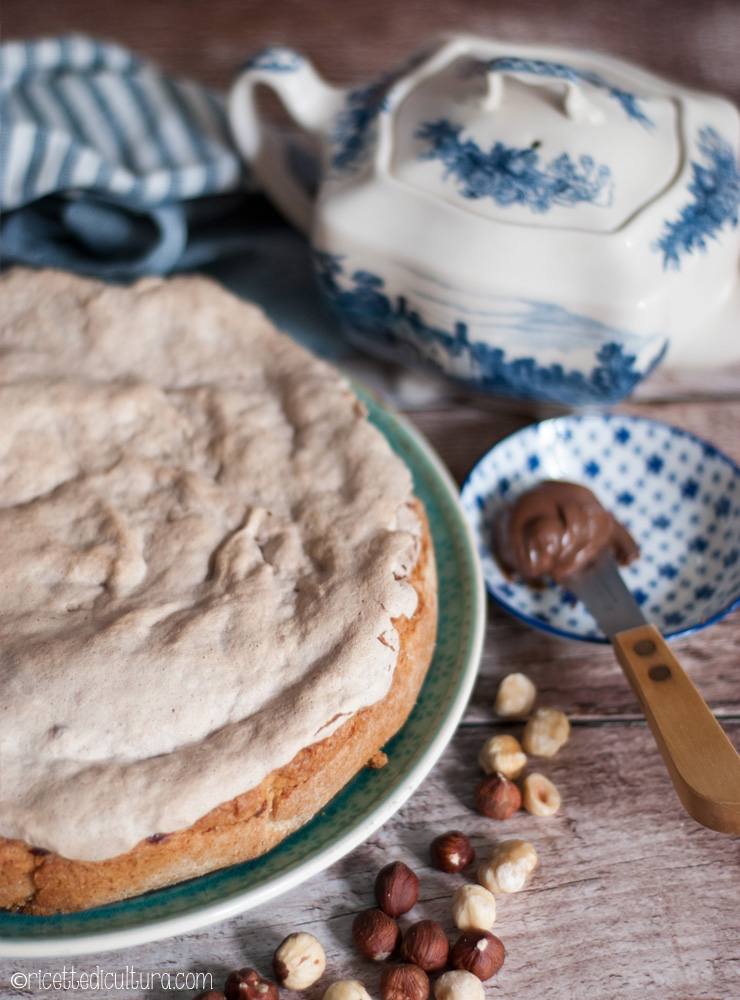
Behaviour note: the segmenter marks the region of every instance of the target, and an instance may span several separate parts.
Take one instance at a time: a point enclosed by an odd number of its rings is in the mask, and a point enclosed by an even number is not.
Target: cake
[[[274,329],[262,312],[205,278],[145,279],[128,288],[60,273],[17,269],[2,276],[3,334],[1,459],[3,644],[0,815],[0,905],[38,914],[73,911],[131,896],[262,854],[309,820],[363,765],[382,763],[381,749],[409,715],[431,660],[436,624],[436,574],[430,532],[408,470],[374,426],[343,376]]]

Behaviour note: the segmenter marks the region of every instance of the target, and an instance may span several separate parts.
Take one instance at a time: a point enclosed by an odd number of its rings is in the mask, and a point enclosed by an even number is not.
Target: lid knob
[[[570,119],[579,124],[600,125],[606,121],[605,113],[589,99],[584,91],[582,76],[573,67],[537,60],[529,60],[513,57],[499,57],[479,64],[487,76],[487,89],[480,106],[487,112],[498,108],[502,102],[504,91],[504,78],[509,75],[531,86],[539,86],[549,90],[553,90],[553,84],[561,86],[563,97],[562,110]]]

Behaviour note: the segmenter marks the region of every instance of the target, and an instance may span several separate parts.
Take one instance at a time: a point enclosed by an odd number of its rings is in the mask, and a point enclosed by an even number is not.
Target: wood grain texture
[[[532,766],[552,779],[563,794],[563,806],[557,817],[542,819],[520,812],[502,823],[479,816],[472,808],[473,788],[480,774],[474,759],[491,726],[462,726],[439,765],[394,820],[326,872],[258,910],[185,937],[128,949],[123,953],[74,958],[77,972],[96,968],[211,972],[218,988],[231,968],[251,964],[269,976],[273,950],[287,933],[300,929],[316,934],[327,952],[327,971],[322,980],[303,995],[308,1000],[320,1000],[329,982],[341,978],[359,978],[376,997],[381,967],[360,958],[351,945],[351,922],[358,911],[374,905],[372,886],[375,873],[386,862],[399,857],[420,875],[420,901],[401,924],[424,918],[437,919],[454,940],[449,899],[456,886],[473,877],[475,865],[459,875],[444,875],[428,867],[428,845],[435,835],[453,827],[468,832],[480,860],[495,841],[515,835],[532,841],[540,862],[522,893],[497,897],[498,918],[493,930],[504,942],[508,954],[502,972],[486,986],[487,998],[521,997],[533,1000],[719,1000],[736,1000],[740,993],[740,954],[737,930],[737,889],[740,867],[737,839],[710,832],[691,821],[679,804],[645,724],[574,725],[569,741],[552,760],[531,760]],[[5,962],[9,970],[61,969],[62,959]],[[127,1000],[170,1000],[174,994],[155,988],[146,992],[114,992]],[[732,724],[733,739],[740,743],[740,725]]]
[[[363,81],[405,58],[426,38],[447,31],[476,32],[513,41],[532,41],[591,48],[615,54],[694,87],[709,89],[740,100],[740,62],[737,58],[737,39],[740,35],[740,7],[732,0],[673,0],[624,0],[619,5],[570,0],[566,8],[555,0],[415,0],[343,3],[338,0],[210,0],[206,6],[198,0],[60,0],[6,0],[3,6],[3,37],[27,38],[73,30],[112,39],[159,62],[166,69],[224,89],[230,83],[244,59],[265,45],[278,42],[300,48],[330,81],[341,85]]]
[[[439,919],[450,933],[449,896],[460,880],[425,868],[427,844],[437,832],[458,827],[468,831],[481,854],[492,837],[518,835],[532,839],[542,860],[525,893],[500,900],[496,930],[509,952],[502,973],[486,987],[487,997],[521,996],[539,1000],[612,1000],[736,1000],[740,994],[737,887],[740,863],[737,838],[714,833],[697,825],[683,810],[635,700],[610,647],[574,642],[530,630],[491,604],[480,675],[461,728],[434,771],[401,812],[357,850],[297,890],[252,912],[186,936],[110,954],[75,957],[76,971],[134,968],[154,972],[212,972],[217,986],[231,968],[252,963],[268,974],[273,947],[291,930],[307,929],[319,936],[328,951],[327,979],[307,993],[307,1000],[319,1000],[330,978],[359,977],[376,997],[380,970],[355,956],[349,941],[353,914],[372,903],[372,874],[388,859],[401,856],[422,873],[422,900],[413,915]],[[564,807],[558,818],[541,821],[522,813],[500,826],[471,810],[478,748],[490,733],[505,730],[521,735],[521,726],[503,726],[493,718],[492,705],[499,680],[511,670],[525,670],[540,688],[540,702],[566,710],[573,724],[571,740],[554,759],[535,764],[563,791]],[[740,616],[737,612],[709,629],[671,644],[699,690],[720,717],[733,744],[740,750]],[[530,421],[526,414],[457,406],[411,414],[460,481],[489,446]],[[619,408],[685,426],[739,459],[740,382],[734,399],[686,402],[629,402]],[[0,978],[1,1000],[24,995],[8,986],[11,971],[57,971],[63,960],[5,961]],[[162,1000],[179,994],[157,988],[115,992],[127,1000]],[[75,994],[93,1000],[96,992]]]
[[[553,705],[583,721],[604,718],[641,719],[639,707],[609,646],[584,643],[536,632],[508,617],[505,612],[489,601],[489,621],[481,668],[474,693],[467,710],[465,721],[483,721],[490,712],[499,682],[507,673],[521,671],[529,675],[538,687],[541,702]],[[740,661],[740,613],[735,613],[712,626],[711,630],[673,641],[671,647],[706,701],[719,717],[734,717],[740,714],[740,695],[737,665]]]
[[[273,949],[288,932],[302,928],[317,934],[327,950],[328,966],[324,979],[305,994],[306,1000],[320,1000],[330,980],[347,977],[362,979],[377,998],[380,970],[353,953],[350,929],[355,912],[372,905],[373,873],[391,858],[403,858],[420,872],[422,897],[412,916],[437,918],[452,935],[448,897],[464,877],[436,874],[426,864],[427,847],[434,834],[457,827],[467,831],[481,855],[495,837],[518,835],[532,839],[541,861],[524,893],[500,900],[496,931],[508,952],[502,973],[486,986],[486,996],[550,1000],[738,1000],[740,993],[739,840],[699,827],[682,808],[636,702],[610,647],[574,642],[530,630],[491,603],[481,671],[462,726],[436,768],[402,810],[361,847],[296,890],[252,912],[185,936],[113,953],[63,959],[6,960],[0,970],[0,999],[49,996],[37,989],[17,990],[10,985],[11,972],[55,971],[73,963],[77,972],[96,969],[211,973],[218,988],[230,969],[252,963],[269,975]],[[6,0],[3,9],[4,39],[77,31],[113,40],[157,61],[166,69],[226,89],[244,59],[265,44],[279,42],[300,48],[332,83],[365,82],[408,55],[424,39],[443,30],[475,31],[512,40],[585,46],[627,58],[684,83],[740,100],[740,5],[734,0],[625,0],[620,5],[581,0],[418,0],[341,3],[337,0],[211,0],[207,6],[194,0]],[[471,809],[478,748],[493,731],[522,731],[496,723],[491,709],[499,679],[512,670],[525,670],[540,688],[540,702],[566,710],[573,724],[571,739],[555,758],[535,765],[562,790],[564,805],[558,817],[542,821],[521,812],[501,825],[479,816]],[[660,367],[618,411],[645,415],[683,427],[706,438],[740,462],[740,370],[674,372]],[[497,441],[552,410],[497,402],[479,406],[459,402],[410,414],[461,483],[477,460]],[[740,612],[671,646],[735,745],[740,749]],[[154,988],[111,992],[122,1000],[184,1000],[195,992]],[[101,1000],[99,991],[79,991],[80,1000]]]
[[[412,412],[409,416],[419,429],[431,440],[461,486],[475,464],[494,444],[532,422],[540,415],[536,407],[529,407],[525,404],[507,407],[505,403],[498,401],[499,405],[484,409],[465,405]],[[708,440],[740,464],[740,372],[733,382],[734,398],[713,398],[709,400],[693,400],[627,401],[614,408],[614,412],[641,416],[671,424]]]

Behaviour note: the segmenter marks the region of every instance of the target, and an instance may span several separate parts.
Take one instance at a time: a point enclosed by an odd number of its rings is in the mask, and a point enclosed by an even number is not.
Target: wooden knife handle
[[[740,756],[655,626],[645,625],[615,634],[612,641],[617,657],[641,706],[681,801],[691,816],[704,826],[725,833],[740,834]]]

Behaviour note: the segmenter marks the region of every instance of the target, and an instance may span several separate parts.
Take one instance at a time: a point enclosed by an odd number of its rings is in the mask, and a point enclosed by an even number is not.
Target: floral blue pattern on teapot
[[[236,140],[264,188],[289,219],[311,236],[319,284],[349,337],[367,350],[442,374],[477,391],[575,406],[612,404],[625,396],[664,358],[673,366],[718,365],[740,359],[740,115],[727,100],[678,87],[611,57],[538,46],[524,46],[468,36],[453,36],[428,46],[403,66],[370,85],[345,91],[327,85],[303,57],[283,47],[267,49],[248,62],[230,94],[230,118]],[[257,112],[253,91],[259,83],[274,88],[297,123],[317,142],[323,181],[313,197],[290,171],[284,145]]]

